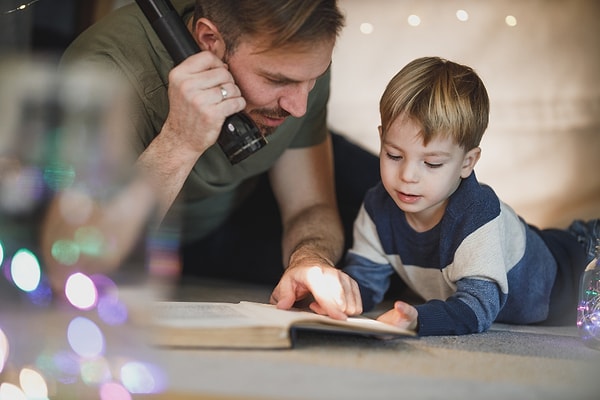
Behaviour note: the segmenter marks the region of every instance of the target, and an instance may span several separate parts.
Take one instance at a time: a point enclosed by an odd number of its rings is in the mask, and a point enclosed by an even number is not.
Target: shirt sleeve
[[[364,311],[369,311],[382,301],[385,294],[389,288],[390,278],[394,271],[390,264],[378,264],[356,254],[349,252],[346,258],[346,265],[342,270],[355,280],[358,284]]]
[[[390,281],[390,277],[395,271],[385,256],[385,254],[380,242],[376,227],[369,215],[364,206],[360,209],[354,224],[354,242],[353,247],[348,253],[345,260],[343,271],[353,278],[358,283],[364,311],[369,311],[382,301],[385,294],[389,287]]]
[[[418,321],[418,332],[420,336],[445,335],[457,335],[482,332],[488,329],[496,318],[506,295],[502,293],[497,284],[491,281],[465,278],[457,282],[457,291],[450,297],[444,301],[440,300],[431,300],[421,305],[415,306],[419,314]]]

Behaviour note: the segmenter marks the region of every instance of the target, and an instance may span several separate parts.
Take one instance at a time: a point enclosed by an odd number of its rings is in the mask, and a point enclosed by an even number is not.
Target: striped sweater
[[[557,272],[557,262],[537,229],[528,225],[507,205],[500,201],[491,188],[478,182],[473,172],[470,177],[464,179],[449,200],[445,213],[439,224],[429,231],[419,233],[410,228],[403,211],[399,209],[380,183],[367,193],[354,225],[354,243],[345,260],[344,271],[356,280],[359,285],[365,312],[382,301],[393,273],[397,273],[407,285],[426,301],[418,306],[418,331],[421,336],[476,333],[487,330],[494,321],[519,324],[524,324],[542,321],[547,317],[551,293]]]

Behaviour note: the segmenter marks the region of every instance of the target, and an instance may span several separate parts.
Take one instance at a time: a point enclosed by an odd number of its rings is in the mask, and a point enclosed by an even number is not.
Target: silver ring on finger
[[[224,101],[228,96],[228,91],[222,86],[221,85],[220,90],[222,97],[222,101]]]

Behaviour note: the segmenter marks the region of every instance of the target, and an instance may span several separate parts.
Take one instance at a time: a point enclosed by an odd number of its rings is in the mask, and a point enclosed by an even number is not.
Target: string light
[[[580,335],[584,343],[589,346],[600,350],[600,237],[596,245],[596,257],[586,268],[582,276],[579,299],[577,324]]]
[[[2,14],[2,15],[6,15],[17,12],[22,11],[26,9],[32,5],[40,1],[41,0],[32,0],[32,1],[20,5],[13,9],[7,11],[3,11]]]

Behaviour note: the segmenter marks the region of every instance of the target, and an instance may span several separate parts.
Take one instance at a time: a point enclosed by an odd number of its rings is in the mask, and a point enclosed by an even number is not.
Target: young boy
[[[391,275],[397,273],[411,289],[426,301],[415,306],[396,300],[394,308],[380,316],[379,320],[417,331],[421,336],[434,335],[465,334],[486,331],[494,321],[517,324],[544,323],[574,323],[580,274],[591,259],[592,246],[600,231],[599,219],[588,222],[576,221],[568,230],[541,230],[527,224],[487,186],[477,182],[474,168],[482,153],[479,144],[488,123],[489,101],[483,82],[471,68],[436,57],[426,57],[412,61],[390,81],[380,100],[381,125],[379,129],[381,141],[380,161],[381,182],[368,192],[354,226],[354,244],[345,261],[344,271],[358,283],[364,311],[368,311],[381,301],[389,286]]]

